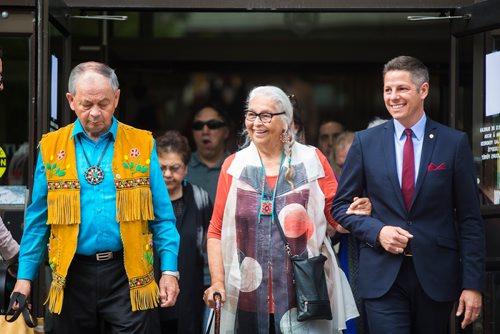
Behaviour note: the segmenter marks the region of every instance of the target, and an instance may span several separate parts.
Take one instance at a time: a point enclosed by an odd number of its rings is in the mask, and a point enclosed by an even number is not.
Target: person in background
[[[369,122],[366,128],[368,129],[384,123],[388,120],[387,119],[383,119],[377,116],[373,120]]]
[[[102,324],[106,332],[137,333],[149,333],[157,330],[158,322],[156,308],[173,306],[179,293],[177,263],[179,236],[175,224],[175,218],[157,157],[154,140],[149,132],[133,128],[118,121],[114,116],[120,97],[119,83],[114,70],[107,65],[95,62],[85,62],[74,67],[69,76],[67,99],[77,118],[75,122],[56,131],[44,135],[40,143],[31,204],[26,211],[26,223],[20,249],[18,279],[13,290],[29,297],[32,283],[48,247],[48,259],[53,278],[46,303],[53,315],[54,333],[99,333]],[[158,286],[153,271],[154,252],[158,252],[161,262],[162,275]]]
[[[337,177],[340,178],[343,166],[345,162],[346,158],[354,137],[354,133],[350,131],[344,131],[340,133],[336,139],[335,144],[332,151],[332,156],[331,160],[332,162],[332,167]]]
[[[417,58],[401,55],[385,64],[383,72],[383,94],[385,105],[393,119],[375,127],[356,133],[345,164],[333,206],[332,215],[359,240],[359,294],[363,298],[370,334],[393,333],[440,334],[449,332],[450,317],[454,303],[458,300],[457,316],[463,316],[460,327],[464,328],[479,318],[485,281],[485,244],[484,227],[479,207],[478,192],[471,150],[467,134],[445,126],[430,119],[424,109],[424,102],[429,93],[429,75],[427,67]],[[374,207],[371,216],[352,215],[347,212],[352,198],[361,195],[369,197]]]
[[[334,148],[335,141],[337,137],[344,129],[343,124],[337,121],[328,119],[328,120],[323,121],[320,125],[318,133],[318,147],[323,154],[327,157],[331,157],[333,146]]]
[[[293,122],[291,128],[291,129],[295,134],[297,142],[304,144],[306,139],[305,136],[305,129],[304,122],[303,124],[301,113],[302,115],[302,110],[294,94],[288,96],[292,104],[293,110]]]
[[[192,132],[196,150],[192,155],[189,162],[187,179],[191,184],[198,185],[208,193],[212,204],[215,199],[217,184],[223,161],[229,154],[226,149],[226,143],[230,134],[225,112],[220,104],[210,103],[196,107],[193,119],[192,128]],[[204,283],[205,287],[210,286],[210,275],[208,267],[208,260],[205,252],[204,279]],[[203,328],[205,328],[208,321],[209,309],[206,308],[204,314]]]
[[[0,216],[0,254],[2,258],[10,264],[14,264],[17,263],[19,251],[19,245],[15,239],[13,238],[11,233],[4,224]],[[3,50],[0,46],[0,92],[4,91],[3,70]],[[15,276],[15,271],[9,270],[9,273],[13,276]]]
[[[188,140],[177,131],[168,131],[156,139],[156,146],[158,158],[174,211],[177,229],[180,235],[180,244],[178,258],[178,268],[180,275],[179,286],[181,292],[174,307],[166,309],[160,309],[161,333],[184,333],[199,334],[202,330],[202,321],[204,306],[201,296],[204,290],[203,269],[206,250],[206,234],[213,207],[207,192],[200,187],[189,183],[186,179],[191,152]]]
[[[358,318],[349,320],[344,334],[359,334],[368,333],[366,326],[362,301],[359,296],[358,289],[359,261],[358,256],[358,243],[355,237],[350,233],[337,233],[332,239],[332,244],[338,245],[338,256],[341,269],[345,272],[352,290],[355,301],[360,314]],[[332,153],[332,167],[338,179],[341,178],[343,167],[354,137],[354,133],[350,131],[343,131],[337,138]]]
[[[329,226],[334,230],[337,225],[330,215],[330,206],[336,191],[337,182],[326,157],[316,148],[298,143],[291,128],[293,120],[293,107],[288,97],[280,88],[273,86],[262,86],[253,89],[249,94],[245,116],[244,141],[242,149],[225,160],[218,183],[216,200],[208,234],[208,254],[212,285],[205,291],[204,299],[209,307],[214,307],[214,293],[218,291],[222,295],[221,332],[254,333],[286,333],[291,332],[337,333],[345,328],[345,321],[358,315],[350,289],[344,274],[338,267],[337,262],[326,233]],[[280,224],[290,244],[292,253],[310,257],[324,254],[327,258],[325,265],[327,283],[331,288],[329,295],[334,316],[333,320],[298,322],[295,314],[296,302],[291,263],[278,230],[274,224]],[[353,203],[354,213],[371,214],[370,202],[364,198]]]
[[[4,224],[2,219],[0,216],[0,255],[2,259],[6,261],[10,265],[15,265],[18,261],[19,245],[15,239],[13,238],[11,233]],[[13,267],[9,267],[8,271],[12,277],[16,277],[16,271]]]
[[[193,139],[194,139],[196,150],[192,155],[188,165],[189,169],[187,178],[190,183],[200,186],[207,191],[213,203],[215,198],[217,183],[219,177],[221,166],[224,160],[228,155],[226,148],[225,143],[229,136],[229,129],[225,115],[221,107],[213,103],[198,107],[194,115],[192,126]]]

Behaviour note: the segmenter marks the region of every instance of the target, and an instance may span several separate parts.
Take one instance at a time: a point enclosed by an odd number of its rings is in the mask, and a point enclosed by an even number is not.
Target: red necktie
[[[406,207],[409,211],[412,202],[414,191],[415,170],[414,165],[414,151],[412,139],[412,129],[405,129],[406,139],[404,146],[403,155],[402,180],[402,192]]]

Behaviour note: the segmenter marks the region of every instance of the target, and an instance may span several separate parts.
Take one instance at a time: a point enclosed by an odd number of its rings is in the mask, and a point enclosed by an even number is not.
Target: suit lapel
[[[388,174],[394,189],[394,193],[395,193],[397,197],[402,209],[406,212],[406,208],[402,194],[401,188],[399,182],[397,171],[394,137],[395,130],[394,127],[394,120],[385,122],[383,138],[384,142],[383,149],[384,147],[384,154],[386,165],[386,170],[390,172]]]
[[[427,118],[423,140],[422,146],[422,150],[420,162],[419,171],[412,203],[414,202],[417,197],[426,176],[428,172],[426,167],[429,165],[438,135],[437,130],[435,124],[431,119]]]

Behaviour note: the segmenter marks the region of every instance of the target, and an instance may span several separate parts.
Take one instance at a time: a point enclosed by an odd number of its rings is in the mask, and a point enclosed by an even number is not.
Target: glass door
[[[474,323],[470,332],[475,333],[494,334],[500,331],[500,275],[500,98],[500,3],[496,1],[486,1],[456,10],[454,15],[467,18],[452,22],[452,49],[451,54],[453,87],[451,91],[452,116],[456,127],[467,132],[470,138],[474,157],[482,211],[486,232],[486,260],[487,280],[483,303],[482,321]]]

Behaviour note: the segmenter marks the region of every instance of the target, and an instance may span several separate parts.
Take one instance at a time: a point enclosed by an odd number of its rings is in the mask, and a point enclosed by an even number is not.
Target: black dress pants
[[[119,256],[107,261],[97,262],[94,257],[76,256],[69,269],[66,282],[62,310],[60,315],[54,315],[54,334],[125,333],[147,334],[159,332],[159,324],[156,310],[149,310],[132,312],[128,282],[124,267],[123,256]]]

